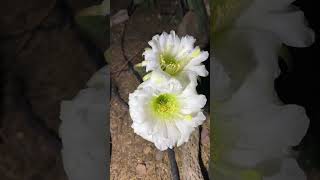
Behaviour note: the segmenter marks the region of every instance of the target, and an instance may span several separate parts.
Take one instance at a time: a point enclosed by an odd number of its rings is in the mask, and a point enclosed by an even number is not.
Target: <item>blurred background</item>
[[[317,6],[314,5],[315,1],[309,0],[297,0],[294,4],[303,10],[310,27],[315,31],[316,37],[315,43],[310,47],[301,49],[295,48],[288,48],[291,55],[292,64],[286,65],[283,61],[279,61],[283,71],[281,76],[276,81],[276,87],[279,97],[286,103],[291,103],[300,105],[305,107],[307,114],[310,119],[310,125],[306,135],[300,144],[300,145],[295,148],[300,151],[298,156],[298,160],[302,168],[308,172],[309,178],[311,180],[316,180],[320,179],[319,169],[320,167],[320,124],[319,120],[320,116],[319,95],[320,89],[318,84],[319,82],[320,72],[318,67],[320,56],[320,46],[319,37],[320,29],[319,12]]]
[[[58,133],[60,123],[59,114],[61,100],[70,100],[77,94],[79,90],[84,88],[87,81],[95,71],[105,64],[103,50],[107,48],[109,38],[107,29],[101,29],[105,35],[100,34],[100,41],[94,40],[84,33],[75,14],[82,9],[102,2],[91,0],[32,0],[28,1],[20,0],[1,1],[0,12],[0,49],[1,77],[0,140],[0,180],[66,180],[61,158],[61,140]],[[109,27],[108,18],[104,18],[105,27]]]

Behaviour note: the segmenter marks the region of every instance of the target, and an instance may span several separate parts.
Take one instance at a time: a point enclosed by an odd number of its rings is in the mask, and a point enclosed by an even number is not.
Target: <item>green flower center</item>
[[[168,54],[161,54],[160,57],[160,66],[162,70],[169,74],[173,76],[177,74],[180,70],[181,69],[181,65],[172,55]]]
[[[201,54],[201,51],[199,47],[196,47],[192,53],[185,53],[178,61],[175,56],[171,55],[170,52],[167,52],[161,53],[159,57],[160,61],[160,66],[162,70],[172,76],[174,76],[178,74],[193,58],[195,58]]]
[[[180,107],[177,97],[175,95],[167,93],[165,93],[155,97],[151,100],[151,104],[152,110],[155,116],[163,120],[170,120],[176,116],[177,116],[179,111]]]

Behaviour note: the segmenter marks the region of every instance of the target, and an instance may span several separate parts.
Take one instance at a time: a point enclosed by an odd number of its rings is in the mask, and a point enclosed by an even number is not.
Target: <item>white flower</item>
[[[194,47],[195,39],[190,36],[185,36],[180,39],[175,33],[174,31],[172,31],[168,34],[164,32],[160,35],[155,35],[152,40],[148,42],[152,49],[148,48],[144,51],[143,55],[145,59],[142,63],[143,66],[146,66],[146,72],[155,71],[158,73],[163,73],[175,78],[179,79],[183,85],[187,85],[191,81],[196,81],[196,76],[207,76],[208,72],[202,62],[208,58],[209,54],[205,51],[201,51],[199,47]]]
[[[267,31],[271,32],[283,43],[289,46],[298,47],[306,47],[310,45],[314,42],[315,36],[314,32],[307,25],[303,12],[293,5],[290,4],[296,0],[253,0],[251,5],[241,15],[237,20],[235,24],[236,28],[245,28],[256,29],[260,31]]]
[[[226,0],[224,5],[217,6],[216,17],[217,22],[214,31],[213,51],[215,57],[212,61],[213,67],[213,76],[211,80],[213,96],[212,111],[213,121],[212,125],[213,139],[211,157],[213,178],[221,180],[276,180],[287,179],[300,180],[306,178],[294,159],[290,157],[290,147],[297,145],[306,133],[309,124],[309,120],[303,108],[296,105],[284,105],[277,96],[274,87],[274,80],[279,74],[280,70],[278,66],[278,53],[283,43],[290,46],[305,47],[311,44],[314,40],[314,33],[306,25],[302,12],[290,5],[293,0],[260,0],[242,1]],[[227,18],[226,22],[219,20],[218,16]],[[226,16],[218,13],[230,13]],[[235,14],[227,11],[232,9]]]
[[[213,35],[212,44],[213,50],[216,57],[215,61],[220,61],[226,71],[232,80],[230,81],[232,90],[237,89],[248,74],[253,69],[256,64],[255,56],[262,56],[259,54],[252,54],[252,50],[256,45],[262,44],[270,38],[271,33],[276,43],[283,44],[290,46],[297,47],[306,47],[312,44],[315,38],[314,32],[308,27],[303,15],[303,12],[291,4],[295,0],[225,0],[218,3],[214,3],[212,30]],[[279,53],[279,49],[274,48],[275,44],[270,42],[268,48],[274,49],[276,53]],[[278,70],[278,67],[273,65],[278,62],[267,60],[265,63],[269,62],[272,66]],[[261,32],[260,36],[252,36],[252,33]]]
[[[280,166],[273,171],[272,177],[277,177],[284,173],[280,167],[284,164],[293,168],[290,172],[295,172],[301,180],[303,173],[294,160],[284,162],[286,157],[290,156],[290,147],[297,145],[301,140],[305,134],[308,128],[309,120],[303,108],[296,105],[283,105],[273,92],[272,79],[264,68],[258,68],[251,74],[249,74],[247,79],[243,82],[242,86],[227,99],[223,101],[217,98],[213,103],[212,112],[214,120],[212,124],[213,140],[213,151],[211,155],[214,164],[212,166],[216,175],[223,172],[226,179],[236,176],[247,170],[255,172],[255,175],[264,179],[270,178],[268,174],[274,166]],[[239,168],[235,170],[224,164],[231,164]],[[291,174],[292,178],[296,176]],[[295,163],[290,165],[288,163]]]
[[[206,97],[203,95],[198,95],[195,89],[195,84],[191,83],[185,88],[183,88],[179,81],[173,78],[171,78],[160,83],[155,83],[155,81],[149,80],[140,85],[134,92],[129,95],[129,109],[131,117],[133,121],[132,127],[135,133],[141,136],[145,139],[154,143],[159,150],[164,150],[178,146],[188,141],[190,135],[196,126],[201,125],[206,118],[201,110],[204,106],[206,102]]]
[[[109,81],[107,81],[109,73],[107,67],[104,67],[96,73],[92,77],[87,84],[88,88],[81,90],[73,100],[67,101],[62,101],[61,105],[60,116],[62,122],[59,131],[62,141],[63,146],[62,151],[62,155],[64,168],[69,180],[81,180],[104,179],[107,175],[106,163],[107,163],[106,155],[107,151],[106,147],[106,132],[108,127],[107,118],[109,112],[107,102],[109,97],[110,89]]]

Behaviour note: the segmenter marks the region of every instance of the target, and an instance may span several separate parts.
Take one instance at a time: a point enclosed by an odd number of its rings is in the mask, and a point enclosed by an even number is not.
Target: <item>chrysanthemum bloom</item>
[[[133,121],[132,127],[136,133],[145,139],[154,143],[159,150],[164,150],[178,146],[188,141],[190,135],[194,129],[196,127],[202,124],[205,119],[202,109],[206,103],[206,97],[203,95],[198,95],[195,89],[195,84],[191,83],[185,88],[183,88],[180,82],[175,79],[171,78],[161,83],[156,83],[152,80],[149,80],[140,85],[134,92],[129,95],[129,109],[131,117]]]
[[[213,118],[212,128],[213,136],[212,140],[211,165],[213,178],[222,180],[226,179],[241,180],[281,180],[285,179],[300,180],[306,179],[305,175],[296,162],[291,156],[290,147],[299,144],[306,132],[309,124],[309,120],[303,108],[296,105],[284,105],[279,99],[274,89],[274,80],[279,75],[278,56],[283,43],[290,46],[305,47],[311,44],[314,40],[314,33],[306,26],[303,14],[300,10],[290,5],[293,0],[245,0],[241,1],[231,0],[217,2],[213,14],[214,18],[213,39],[213,49],[215,57],[212,61],[213,67],[213,78],[211,82],[213,94],[211,111]]]
[[[178,79],[185,86],[191,81],[196,81],[197,76],[201,76],[203,77],[208,75],[208,72],[202,62],[207,60],[209,54],[205,51],[201,51],[199,47],[194,47],[195,39],[191,36],[185,36],[180,39],[175,33],[174,31],[172,31],[168,35],[165,31],[160,35],[155,35],[152,40],[148,42],[151,47],[146,49],[143,54],[145,59],[141,65],[146,67],[147,72],[151,71],[155,71],[158,73],[162,73],[171,77]]]

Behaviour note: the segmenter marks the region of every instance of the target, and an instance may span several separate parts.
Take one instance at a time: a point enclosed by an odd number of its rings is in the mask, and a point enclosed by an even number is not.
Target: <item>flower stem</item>
[[[174,149],[169,149],[167,150],[168,154],[168,157],[170,162],[170,166],[171,172],[172,180],[180,180],[180,177],[178,168],[176,160],[175,155]]]

